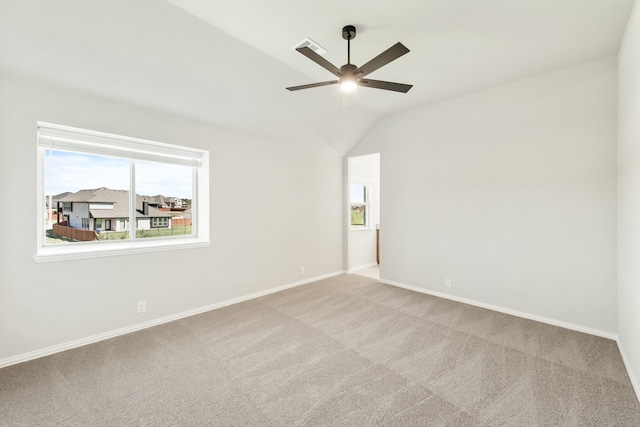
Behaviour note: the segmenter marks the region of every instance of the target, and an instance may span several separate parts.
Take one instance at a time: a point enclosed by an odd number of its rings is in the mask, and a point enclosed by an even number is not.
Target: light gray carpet
[[[355,275],[343,275],[211,312],[0,370],[0,424],[14,426],[32,425],[115,426],[157,425],[286,426],[308,425],[535,426],[640,426],[640,409],[615,342],[377,283],[372,279]]]

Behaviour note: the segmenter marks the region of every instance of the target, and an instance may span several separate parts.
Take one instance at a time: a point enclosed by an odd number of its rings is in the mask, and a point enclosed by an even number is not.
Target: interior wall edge
[[[161,317],[148,321],[67,342],[37,350],[0,359],[0,369],[10,366],[80,347],[163,324],[178,320],[228,306],[264,296],[332,277],[346,273],[341,270],[292,283],[276,287],[243,296],[170,315]]]

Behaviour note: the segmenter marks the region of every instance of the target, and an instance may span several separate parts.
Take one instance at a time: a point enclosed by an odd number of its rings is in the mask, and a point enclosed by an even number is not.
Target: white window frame
[[[37,122],[37,129],[37,220],[37,250],[33,258],[36,262],[43,262],[151,252],[195,248],[210,246],[209,233],[209,151],[205,150],[157,142],[42,122]],[[45,167],[46,161],[45,156],[47,148],[99,155],[108,155],[128,159],[152,161],[193,166],[192,224],[193,234],[189,236],[175,236],[167,238],[135,239],[135,221],[129,221],[130,240],[90,242],[50,245],[45,245],[45,224],[40,213],[45,212]],[[130,195],[132,199],[131,210],[135,211],[135,185],[132,170],[131,173]]]
[[[349,184],[349,223],[351,231],[367,230],[371,230],[372,216],[371,210],[372,202],[371,198],[372,196],[372,188],[373,184],[372,181],[358,177],[351,177]],[[352,184],[362,185],[365,189],[365,200],[364,204],[365,208],[365,225],[353,225],[351,222],[351,208],[353,197],[351,193]]]

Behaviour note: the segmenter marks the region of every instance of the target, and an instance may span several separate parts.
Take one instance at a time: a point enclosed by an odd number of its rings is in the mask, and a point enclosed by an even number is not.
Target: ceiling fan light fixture
[[[368,62],[359,67],[351,63],[350,46],[350,42],[356,37],[356,28],[352,25],[346,25],[342,31],[342,36],[347,42],[347,63],[339,68],[334,65],[321,56],[309,45],[304,45],[304,40],[302,46],[296,48],[295,50],[314,62],[324,68],[339,79],[328,81],[289,87],[285,88],[290,91],[295,91],[329,85],[338,84],[342,93],[352,93],[359,86],[377,89],[406,93],[411,89],[412,85],[369,79],[364,77],[409,52],[409,49],[399,42],[389,48]]]
[[[355,91],[357,87],[357,83],[355,79],[350,76],[346,76],[341,79],[340,84],[340,90],[343,92],[348,92],[350,93]]]

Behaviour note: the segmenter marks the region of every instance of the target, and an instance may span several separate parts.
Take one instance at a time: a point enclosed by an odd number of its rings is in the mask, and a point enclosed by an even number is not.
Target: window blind
[[[77,152],[153,161],[199,167],[202,162],[204,151],[168,144],[105,133],[41,122],[37,122],[38,146],[57,150]]]

